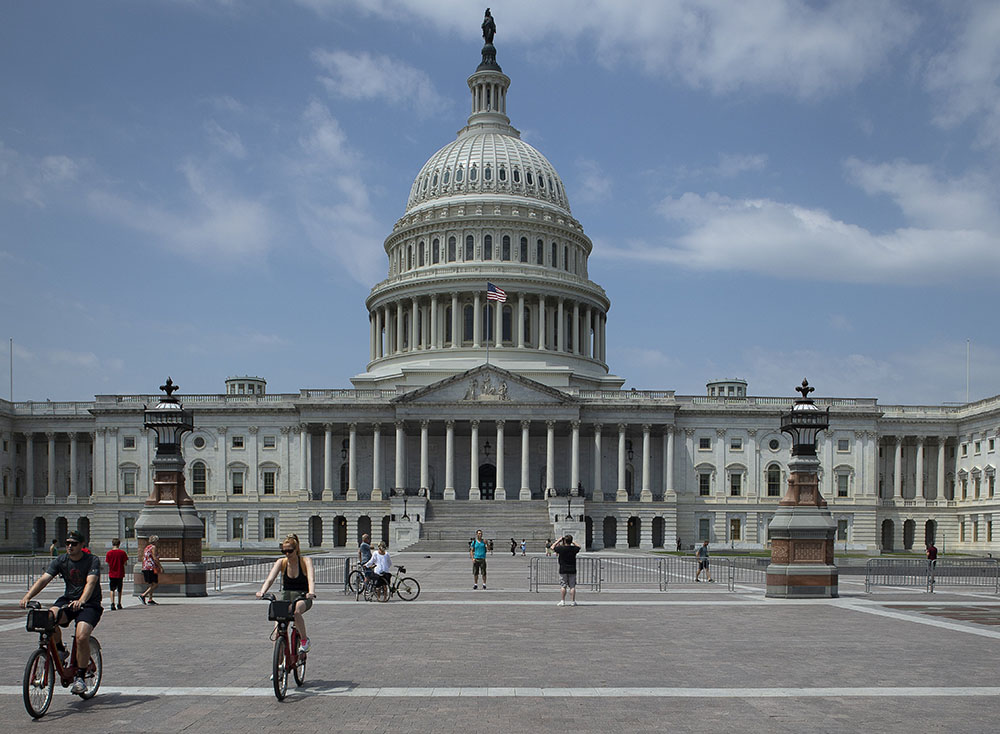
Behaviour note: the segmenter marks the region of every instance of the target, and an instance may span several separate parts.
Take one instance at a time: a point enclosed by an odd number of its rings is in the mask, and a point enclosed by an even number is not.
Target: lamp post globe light
[[[781,430],[792,438],[792,447],[787,491],[779,502],[777,511],[769,526],[772,550],[771,564],[767,568],[767,598],[832,598],[838,596],[838,572],[833,559],[836,524],[819,490],[818,470],[820,465],[816,450],[816,442],[820,432],[829,428],[829,408],[821,410],[808,395],[814,390],[805,379],[796,390],[801,393],[790,411],[781,416]]]
[[[153,408],[144,406],[144,426],[155,433],[157,439],[155,456],[152,462],[154,475],[152,489],[134,526],[138,548],[143,549],[151,536],[158,536],[157,549],[163,568],[157,593],[164,596],[206,596],[206,574],[201,554],[203,526],[195,510],[194,501],[185,490],[184,461],[181,449],[182,436],[194,428],[193,414],[184,408],[173,394],[178,388],[169,377],[160,388],[164,393]],[[141,563],[135,567],[136,590],[143,588]]]

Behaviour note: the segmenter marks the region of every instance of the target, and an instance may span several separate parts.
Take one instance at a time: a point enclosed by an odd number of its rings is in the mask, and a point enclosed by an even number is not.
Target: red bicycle
[[[70,657],[65,664],[55,644],[54,633],[56,624],[53,615],[36,601],[32,601],[27,604],[28,610],[26,627],[29,632],[39,632],[39,646],[31,654],[26,665],[23,678],[23,699],[26,710],[33,718],[38,719],[45,715],[52,700],[54,685],[57,675],[63,687],[71,686],[78,671],[76,638],[74,634]],[[96,694],[101,683],[103,667],[100,642],[95,637],[90,636],[91,658],[84,673],[86,689],[78,695],[83,699],[90,699]]]
[[[297,686],[304,682],[307,658],[307,653],[299,651],[300,636],[293,624],[289,633],[290,623],[294,621],[294,608],[297,602],[306,596],[301,595],[290,601],[278,601],[274,594],[266,593],[261,598],[269,601],[268,619],[277,623],[271,638],[274,642],[272,665],[272,679],[275,696],[281,702],[287,694],[288,674],[292,673]]]

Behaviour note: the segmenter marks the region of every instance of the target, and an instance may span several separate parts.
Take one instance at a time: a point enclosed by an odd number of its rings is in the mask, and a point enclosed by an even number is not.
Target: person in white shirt
[[[391,559],[384,543],[379,543],[376,551],[368,562],[363,565],[368,568],[373,568],[378,584],[389,584],[391,580]]]

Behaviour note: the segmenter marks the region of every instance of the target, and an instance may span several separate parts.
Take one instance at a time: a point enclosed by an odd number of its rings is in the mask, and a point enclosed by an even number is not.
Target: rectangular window
[[[133,436],[123,436],[123,448],[129,450],[136,449],[136,438]]]
[[[698,475],[699,483],[699,496],[708,496],[710,493],[710,474],[706,473],[702,473]]]
[[[837,446],[837,450],[842,453],[850,451],[850,443],[849,439],[838,439]]]
[[[206,494],[207,486],[207,470],[204,462],[198,461],[192,467],[192,493],[196,495],[202,495]]]
[[[844,519],[838,519],[837,522],[837,540],[842,541],[847,541],[848,537],[848,520]]]
[[[136,491],[136,471],[130,470],[123,472],[123,495],[135,495]]]
[[[960,524],[960,541],[965,543],[966,539],[966,524],[964,520]]]
[[[234,516],[232,519],[232,539],[236,540],[244,538],[244,518],[241,516]]]
[[[988,491],[988,496],[992,499],[995,495],[995,475],[992,474],[987,477]]]
[[[981,442],[979,441],[975,441],[974,444],[974,453],[978,455],[979,454],[981,453]]]
[[[234,471],[232,474],[232,495],[242,495],[244,492],[244,473],[241,471]]]
[[[236,449],[244,449],[244,436],[240,435],[234,435],[232,438],[231,448]]]
[[[961,495],[963,500],[967,499],[968,491],[968,483],[967,478],[963,477],[961,480]]]
[[[274,539],[276,536],[276,519],[272,516],[264,517],[263,524],[263,535],[264,539]]]
[[[6,453],[9,451],[9,443],[7,439],[3,440],[3,452]]]
[[[708,437],[700,437],[699,440],[699,450],[711,450],[711,439]]]
[[[974,477],[974,498],[979,500],[980,496],[981,484],[981,479],[978,475]]]
[[[265,470],[263,473],[263,494],[267,495],[271,495],[275,494],[276,476],[276,470]]]
[[[731,496],[740,496],[741,492],[741,483],[742,475],[739,473],[732,473],[730,476],[730,492]]]
[[[973,533],[973,542],[979,542],[979,523],[975,521],[972,523]]]
[[[837,474],[837,497],[848,497],[849,481],[849,474]]]
[[[710,540],[711,522],[709,518],[699,518],[699,542]]]
[[[961,455],[964,457],[968,456],[968,445],[964,443],[961,446]]]
[[[123,518],[124,530],[124,539],[135,539],[135,524],[136,518],[131,516],[127,516]]]
[[[988,440],[988,451],[990,452],[994,452],[995,450],[995,439],[992,439],[992,438]],[[5,450],[6,452],[6,447]]]
[[[276,449],[276,437],[272,435],[267,435],[263,437],[263,449]]]
[[[737,518],[730,518],[730,541],[737,541],[741,540],[741,520]]]
[[[730,449],[734,451],[741,451],[743,448],[743,442],[742,438],[730,438]]]

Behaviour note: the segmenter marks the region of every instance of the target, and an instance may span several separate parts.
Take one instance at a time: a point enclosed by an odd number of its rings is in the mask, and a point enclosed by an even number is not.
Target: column
[[[470,452],[470,483],[469,500],[481,500],[481,493],[478,484],[478,438],[479,420],[473,420],[469,422],[471,427]]]
[[[640,496],[640,502],[652,502],[651,481],[651,424],[643,424],[642,428],[643,432],[642,461],[642,482]],[[642,527],[645,528],[645,521]]]
[[[454,467],[454,433],[455,421],[450,419],[445,422],[446,428],[446,467],[444,497],[445,500],[455,500]]]
[[[422,420],[420,423],[420,487],[427,495],[429,492],[429,463],[428,459],[429,441],[429,420]]]
[[[374,361],[376,358],[375,335],[376,321],[375,311],[371,311],[369,314],[370,328],[370,361]]]
[[[603,313],[599,315],[600,338],[601,352],[600,361],[606,364],[606,317]]]
[[[56,481],[55,460],[55,455],[56,451],[55,444],[55,432],[46,432],[47,442],[47,479],[46,496],[53,499],[56,495],[55,479]]]
[[[555,421],[550,420],[545,422],[547,427],[546,446],[546,498],[554,489],[554,431]]]
[[[105,440],[106,430],[103,428],[97,428],[91,435],[93,446],[93,460],[92,469],[93,473],[94,495],[100,494],[107,495],[108,491],[108,485],[106,479],[106,457]]]
[[[383,336],[384,320],[384,313],[383,309],[377,309],[375,313],[376,319],[376,358],[382,358],[384,355]]]
[[[70,461],[68,491],[68,496],[73,497],[85,496],[85,493],[81,493],[77,477],[78,465],[78,434],[74,432],[69,433],[70,441]]]
[[[477,348],[481,347],[482,333],[482,320],[481,295],[478,289],[474,295],[474,302],[473,306],[474,310],[473,347]]]
[[[430,344],[432,349],[437,349],[441,347],[439,330],[438,298],[436,294],[431,296],[430,315]]]
[[[575,301],[573,307],[573,354],[583,354],[582,346],[580,312],[580,306],[578,301]]]
[[[519,500],[531,500],[529,468],[529,438],[530,420],[523,420],[520,422],[521,428],[521,486],[519,496]]]
[[[538,349],[543,350],[545,349],[546,337],[545,330],[546,318],[545,295],[539,295],[538,300],[538,326],[537,330],[538,338]]]
[[[411,316],[409,342],[409,351],[412,352],[418,350],[418,332],[417,328],[419,311],[417,298],[411,298]]]
[[[584,314],[584,321],[582,341],[583,355],[585,357],[590,358],[592,354],[592,341],[591,334],[592,312],[592,307],[587,304]]]
[[[566,351],[566,328],[564,312],[564,298],[558,298],[556,315],[557,321],[556,333],[557,339],[556,350],[560,352]]]
[[[404,325],[403,306],[402,301],[396,301],[396,353],[402,352],[403,348]]]
[[[451,348],[457,349],[462,342],[463,334],[460,330],[459,308],[458,293],[452,291],[451,296],[452,312],[451,316],[452,330],[452,339]]]
[[[331,501],[333,498],[333,477],[334,473],[332,443],[332,424],[326,423],[324,426],[324,469],[323,492],[322,497],[323,501]]]
[[[616,501],[621,502],[627,502],[628,497],[626,486],[626,434],[627,424],[618,424],[618,485],[616,495]]]
[[[494,330],[494,345],[496,349],[502,347],[502,312],[503,304],[499,302],[493,302],[494,304],[493,310]]]
[[[505,421],[499,419],[496,423],[496,482],[494,500],[506,500],[504,468],[504,433]]]
[[[925,499],[924,494],[923,463],[924,465],[924,437],[918,437],[916,456],[915,481],[915,498],[920,499]],[[916,537],[913,542],[916,543]]]
[[[665,448],[665,458],[664,462],[665,466],[664,486],[666,495],[676,492],[674,484],[675,426],[667,426],[665,436],[666,445]]]
[[[395,466],[394,487],[397,492],[402,491],[405,487],[404,457],[405,441],[404,421],[395,421],[396,434],[395,439]]]
[[[523,349],[525,346],[524,319],[524,307],[525,301],[523,293],[519,293],[518,296],[517,321],[517,344],[518,348]]]
[[[936,498],[940,500],[945,499],[945,451],[946,439],[943,437],[938,437],[937,481]]]
[[[599,422],[594,425],[594,449],[593,472],[593,482],[592,499],[596,502],[601,502],[604,500],[602,484],[602,426]],[[595,528],[595,536],[598,534]]]
[[[579,442],[580,430],[580,421],[571,421],[571,464],[570,487],[570,493],[573,497],[578,495],[578,488],[581,484],[580,479],[580,446]]]
[[[902,493],[902,437],[898,436],[895,439],[894,465],[893,488],[893,499],[901,499]]]
[[[382,490],[381,485],[382,481],[381,452],[381,424],[376,422],[373,426],[373,485],[371,497],[372,501],[382,501]]]
[[[348,481],[347,500],[351,500],[355,501],[358,499],[357,482],[357,423],[349,423],[348,454]]]
[[[310,488],[308,484],[308,473],[307,438],[308,436],[306,424],[300,424],[300,471],[301,475],[300,488],[302,492],[306,494],[306,499],[312,499],[309,495]]]

